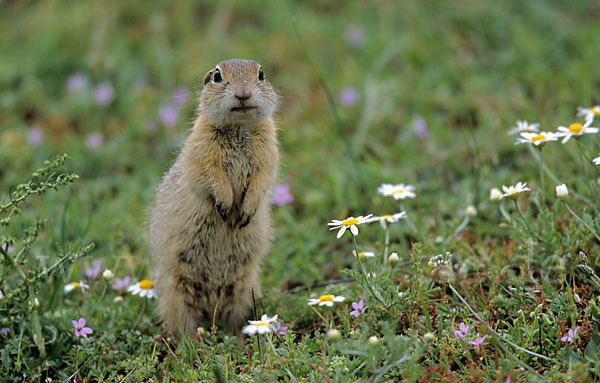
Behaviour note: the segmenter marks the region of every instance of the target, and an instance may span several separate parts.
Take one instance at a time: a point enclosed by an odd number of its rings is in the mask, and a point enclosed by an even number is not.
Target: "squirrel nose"
[[[237,89],[235,93],[235,97],[239,100],[241,101],[245,101],[249,99],[251,97],[252,93],[245,87],[241,87],[241,89]]]
[[[239,92],[241,93],[236,93],[235,96],[238,100],[243,101],[247,100],[251,97],[251,93],[247,92]]]

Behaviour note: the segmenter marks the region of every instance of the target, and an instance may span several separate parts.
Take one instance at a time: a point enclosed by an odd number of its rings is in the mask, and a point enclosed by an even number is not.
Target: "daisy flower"
[[[375,255],[375,253],[373,252],[359,252],[358,255],[358,257],[362,258],[367,257],[374,257]],[[352,252],[355,257],[357,255],[355,250],[352,251]]]
[[[590,108],[578,107],[577,110],[577,116],[582,117],[584,117],[585,121],[590,121],[594,119],[595,117],[600,116],[600,105],[595,105],[597,106],[589,107]]]
[[[264,334],[269,333],[273,331],[273,322],[277,321],[278,315],[273,316],[275,317],[270,318],[265,314],[263,314],[260,320],[256,321],[251,321],[253,320],[247,321],[251,324],[245,326],[242,331],[245,334],[252,335],[259,334]]]
[[[324,306],[332,307],[334,304],[334,302],[343,302],[346,298],[342,296],[337,296],[330,294],[325,294],[327,295],[322,295],[317,298],[309,298],[309,302],[308,303],[309,305],[313,305],[317,304],[320,306],[326,305]]]
[[[385,196],[392,196],[396,200],[408,198],[415,198],[415,192],[414,194],[415,187],[412,185],[396,184],[398,185],[388,184],[382,184],[378,189],[379,193]]]
[[[156,294],[154,288],[154,283],[149,280],[143,280],[138,283],[128,287],[127,291],[132,293],[134,295],[140,295],[140,297],[144,297],[151,298],[155,297]]]
[[[348,228],[352,234],[356,236],[359,231],[357,225],[358,225],[370,222],[369,220],[372,216],[372,214],[367,215],[369,216],[349,217],[345,220],[334,220],[327,225],[332,226],[330,230],[340,229],[337,235],[338,240],[342,236]]]
[[[78,282],[72,282],[66,285],[65,284],[64,291],[66,293],[68,293],[74,290],[79,289],[83,292],[85,292],[88,288],[89,290],[89,285],[85,284],[82,280]]]
[[[512,134],[521,133],[525,133],[538,132],[540,124],[539,123],[535,123],[531,124],[526,121],[517,121],[516,123],[516,127],[514,127],[510,130],[509,130],[507,134],[512,135]]]
[[[525,191],[530,191],[531,189],[527,187],[527,183],[518,182],[516,185],[507,187],[503,185],[502,188],[504,194],[501,195],[500,199],[504,198],[505,197],[515,198],[521,193]]]
[[[600,153],[599,156],[593,159],[593,163],[596,165],[600,165]]]
[[[592,123],[592,119],[588,119],[583,125],[579,123],[573,123],[568,126],[570,127],[558,126],[559,133],[556,133],[557,137],[564,137],[562,141],[563,144],[567,142],[571,137],[578,138],[587,133],[589,134],[593,134],[598,132],[598,128],[590,127],[591,123]]]
[[[388,215],[376,216],[370,219],[370,222],[379,221],[383,229],[387,229],[387,224],[390,223],[394,223],[401,219],[406,218],[407,216],[406,212],[400,212],[392,215]]]
[[[525,143],[529,143],[540,147],[544,144],[550,141],[556,141],[558,138],[558,134],[551,132],[542,132],[536,133],[538,132],[529,133],[525,132],[520,134],[521,137],[517,138],[517,142],[514,144]]]
[[[497,188],[492,188],[490,191],[490,198],[489,196],[490,201],[497,201],[501,198],[502,194],[502,192]]]

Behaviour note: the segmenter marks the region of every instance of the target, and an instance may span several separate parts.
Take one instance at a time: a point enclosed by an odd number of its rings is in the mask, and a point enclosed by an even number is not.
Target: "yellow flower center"
[[[394,217],[391,215],[383,215],[379,217],[381,218],[379,219],[390,219]]]
[[[594,107],[590,108],[590,111],[595,115],[600,115],[600,108],[599,108]]]
[[[153,282],[149,280],[143,280],[139,282],[139,288],[146,290],[152,289],[154,286]]]
[[[405,192],[403,188],[399,188],[399,189],[394,190],[393,194],[401,194]]]
[[[70,285],[74,288],[81,288],[81,286],[79,282],[71,282]]]
[[[359,252],[358,255],[360,257],[364,257],[364,252]]]
[[[333,295],[329,294],[325,295],[321,295],[319,298],[319,302],[329,301],[333,302]]]
[[[355,218],[351,218],[342,222],[342,225],[347,226],[349,226],[354,225],[358,223],[358,220]]]
[[[577,134],[581,132],[583,128],[582,124],[578,123],[574,123],[569,125],[569,132]]]
[[[255,326],[268,326],[268,323],[266,322],[259,322],[255,324],[253,325]]]
[[[547,137],[541,134],[538,134],[534,136],[529,139],[533,142],[535,142],[541,140],[545,140],[546,138]]]

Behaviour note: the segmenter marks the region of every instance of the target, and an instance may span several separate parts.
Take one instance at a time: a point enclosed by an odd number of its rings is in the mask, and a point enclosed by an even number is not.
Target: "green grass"
[[[380,1],[376,2],[312,1],[109,2],[50,1],[1,3],[0,23],[0,205],[38,168],[61,152],[71,157],[58,171],[79,175],[79,180],[27,199],[16,216],[0,225],[0,242],[11,241],[33,290],[24,289],[23,277],[4,255],[0,264],[1,289],[5,296],[18,291],[17,298],[0,300],[1,327],[10,329],[7,336],[0,335],[0,376],[7,381],[73,380],[82,381],[465,381],[591,381],[600,377],[598,277],[600,243],[589,231],[600,233],[598,167],[588,161],[600,152],[599,135],[587,135],[579,141],[547,144],[541,152],[542,161],[570,192],[567,202],[580,221],[555,196],[555,182],[545,173],[543,185],[535,153],[505,133],[520,119],[536,122],[550,132],[575,121],[576,107],[600,103],[600,8],[592,2],[520,1]],[[176,350],[160,325],[154,302],[129,295],[114,303],[116,294],[100,276],[86,293],[63,293],[65,283],[81,280],[94,259],[120,277],[130,275],[135,281],[150,277],[146,217],[159,180],[173,161],[193,121],[203,75],[219,61],[232,57],[257,59],[283,98],[278,117],[281,156],[279,183],[291,185],[294,203],[273,208],[274,240],[262,267],[263,296],[257,303],[258,314],[277,315],[290,331],[284,336],[239,339],[209,330]],[[338,240],[326,223],[352,215],[382,214],[405,210],[415,230],[404,220],[391,226],[389,248],[401,258],[393,268],[383,262],[384,232],[377,223],[360,226],[358,249],[376,251],[376,257],[364,260],[365,271],[377,275],[366,279],[352,254],[353,244],[349,234]],[[522,217],[511,201],[489,202],[489,189],[526,181],[533,190],[519,198]],[[191,98],[180,108],[177,125],[168,128],[158,120],[159,107],[172,103],[174,89],[188,87]],[[376,193],[380,183],[415,184],[418,198],[398,202]],[[344,295],[347,300],[331,309],[306,304],[310,293]],[[95,103],[92,90],[104,81],[113,85],[115,98],[108,106]],[[509,341],[548,360],[515,349],[480,324],[452,288],[496,331]],[[453,337],[462,321],[470,325],[468,340],[488,334],[481,349]],[[84,317],[94,332],[88,339],[74,338],[71,320]],[[89,84],[79,92],[68,92],[66,82],[75,72],[87,75]],[[340,105],[338,94],[351,85],[361,96],[355,106]],[[454,255],[450,264],[436,269],[427,264],[430,257],[448,251]],[[351,25],[364,31],[364,45],[351,45],[344,36]],[[426,121],[429,137],[420,140],[412,125],[418,117]],[[351,302],[363,299],[368,311],[356,318],[350,316]],[[308,289],[302,287],[347,277],[357,280]],[[103,142],[95,149],[85,146],[90,135],[100,133]],[[575,326],[580,328],[572,344],[559,339]],[[47,219],[44,228],[26,233],[38,216]],[[40,146],[30,144],[32,128],[43,132]],[[331,325],[342,333],[337,341],[326,336]],[[475,205],[478,216],[466,217],[465,208]],[[63,257],[65,261],[46,275],[46,269]],[[585,262],[590,278],[576,268]],[[44,358],[38,339],[44,338]]]

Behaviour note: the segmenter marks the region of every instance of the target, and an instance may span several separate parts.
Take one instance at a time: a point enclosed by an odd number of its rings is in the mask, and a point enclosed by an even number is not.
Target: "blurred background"
[[[68,169],[82,177],[65,193],[50,193],[23,211],[23,221],[39,214],[56,218],[38,245],[37,255],[53,256],[58,238],[97,243],[92,258],[103,258],[105,266],[141,277],[149,276],[145,218],[159,180],[174,159],[193,122],[204,74],[220,61],[229,58],[257,59],[283,98],[278,115],[282,159],[279,183],[290,187],[294,202],[274,206],[275,240],[262,274],[266,287],[278,290],[338,276],[337,271],[349,259],[350,241],[335,241],[335,233],[327,232],[327,222],[351,215],[394,213],[398,205],[376,195],[381,182],[416,184],[418,198],[405,206],[420,231],[403,235],[403,245],[447,236],[471,203],[483,212],[474,231],[482,235],[497,229],[497,212],[486,205],[490,187],[530,180],[524,175],[538,173],[529,154],[505,133],[519,118],[539,123],[550,131],[573,121],[577,106],[596,105],[600,100],[600,1],[395,1],[287,0],[211,1],[45,1],[0,1],[0,189],[3,195],[54,154],[69,153]],[[547,160],[551,166],[562,164],[559,173],[567,184],[576,165],[577,152],[561,145]],[[374,241],[382,239],[375,233],[366,237]],[[432,241],[428,250],[439,251]]]

